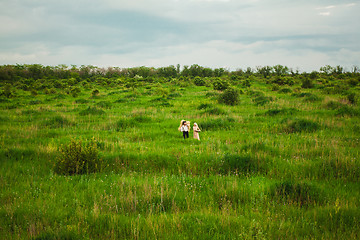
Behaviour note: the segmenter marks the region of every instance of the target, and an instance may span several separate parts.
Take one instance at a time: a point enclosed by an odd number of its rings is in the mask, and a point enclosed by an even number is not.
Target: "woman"
[[[194,139],[196,139],[200,140],[199,136],[199,132],[201,131],[197,124],[198,123],[194,123],[193,130],[194,133],[193,134]]]
[[[189,124],[188,126],[187,121],[183,120],[182,119],[182,123],[180,129],[180,130],[183,134],[184,139],[187,138],[189,138]]]

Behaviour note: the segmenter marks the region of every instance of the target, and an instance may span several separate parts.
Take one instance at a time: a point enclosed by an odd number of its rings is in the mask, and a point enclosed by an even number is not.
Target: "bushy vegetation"
[[[86,174],[98,172],[102,169],[102,161],[98,153],[97,144],[95,139],[90,139],[92,140],[84,145],[81,140],[76,140],[72,139],[70,143],[66,145],[62,145],[59,149],[59,153],[54,166],[54,172],[65,175],[82,174]]]
[[[360,172],[359,150],[360,140],[359,72],[357,68],[347,73],[343,68],[326,66],[312,73],[299,73],[280,65],[241,70],[211,69],[197,65],[154,68],[140,67],[123,69],[119,68],[98,68],[93,66],[69,67],[62,65],[54,67],[35,65],[0,65],[0,236],[4,239],[288,239],[358,239],[360,234],[359,186]],[[184,139],[178,129],[181,119],[191,121],[190,139]],[[200,128],[200,141],[192,138],[192,125],[196,122]]]

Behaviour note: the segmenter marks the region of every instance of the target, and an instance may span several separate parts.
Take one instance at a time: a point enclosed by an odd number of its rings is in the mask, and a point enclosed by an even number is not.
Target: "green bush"
[[[221,115],[225,114],[225,111],[223,109],[216,107],[212,107],[214,108],[209,108],[205,109],[204,113],[212,115]]]
[[[357,97],[355,93],[350,93],[346,96],[347,98],[347,99],[350,103],[355,105],[357,102]]]
[[[328,102],[323,106],[327,109],[329,109],[333,110],[341,108],[344,104],[340,103],[341,102],[333,101],[332,100]]]
[[[251,173],[264,171],[265,169],[262,163],[249,155],[227,154],[225,154],[222,160],[222,165],[219,170],[220,170],[220,173],[224,173],[225,174],[231,172]]]
[[[257,98],[253,99],[254,104],[259,106],[260,105],[262,106],[271,102],[272,100],[273,102],[273,98],[272,97],[262,96],[258,96],[260,97],[255,97]]]
[[[106,113],[102,110],[95,107],[88,107],[87,109],[83,110],[78,114],[83,115],[101,115]]]
[[[237,89],[233,88],[227,88],[219,97],[219,103],[223,103],[227,105],[235,105],[239,103],[239,91]]]
[[[294,114],[297,112],[298,112],[298,110],[294,108],[284,108],[282,109],[271,109],[265,112],[265,115],[269,116],[273,116],[283,114],[293,115]]]
[[[104,108],[109,109],[113,106],[112,105],[110,102],[106,101],[101,101],[97,103],[96,106],[100,108]]]
[[[213,83],[213,87],[215,91],[216,90],[223,91],[229,87],[229,83],[225,80],[218,78],[216,78]]]
[[[66,118],[61,116],[56,116],[50,119],[45,122],[45,126],[51,128],[60,128],[68,126],[72,126],[74,124]]]
[[[226,130],[230,129],[234,126],[235,120],[235,119],[229,117],[227,118],[223,118],[209,119],[206,121],[204,121],[198,122],[200,129],[204,130],[202,131],[213,130],[211,131],[218,130]]]
[[[205,82],[206,83],[204,79],[202,78],[197,76],[197,77],[194,78],[194,84],[198,86],[205,86]]]
[[[279,201],[291,204],[297,204],[301,206],[305,206],[309,205],[322,203],[324,201],[322,191],[317,187],[313,185],[305,183],[296,183],[291,180],[287,180],[274,184],[270,189],[270,195]]]
[[[283,94],[290,93],[292,92],[292,90],[288,88],[284,88],[282,89],[281,89],[277,92],[281,93],[285,93]]]
[[[208,109],[212,107],[212,105],[207,103],[203,103],[199,105],[197,109],[199,110]]]
[[[302,119],[298,119],[300,120],[295,120],[289,123],[287,127],[286,126],[285,131],[289,133],[304,132],[314,132],[320,128],[320,126],[318,123],[308,120]]]
[[[59,149],[59,154],[56,160],[54,168],[55,173],[59,174],[64,175],[85,174],[98,172],[101,170],[103,163],[102,159],[99,156],[97,147],[97,143],[94,138],[84,145],[81,140],[75,141],[77,140],[72,139],[68,145],[62,145]]]
[[[97,97],[100,93],[98,89],[96,89],[92,91],[92,97]]]
[[[81,92],[81,89],[78,87],[73,87],[71,90],[71,94],[73,97],[77,97]]]
[[[322,97],[320,97],[314,94],[311,94],[303,99],[306,101],[311,102],[321,101],[322,99]]]
[[[347,105],[344,105],[338,109],[336,113],[337,116],[348,116],[352,117],[356,116],[360,116],[360,111],[357,109]]]
[[[0,95],[0,96],[2,95],[6,97],[7,98],[9,98],[13,96],[14,95],[12,89],[11,90],[11,85],[7,84],[6,84],[3,89],[3,91]]]
[[[89,100],[83,99],[79,98],[81,99],[76,99],[75,102],[77,104],[85,104],[89,102]]]
[[[311,79],[307,78],[303,80],[302,83],[301,87],[304,88],[313,88],[314,86],[314,85]]]

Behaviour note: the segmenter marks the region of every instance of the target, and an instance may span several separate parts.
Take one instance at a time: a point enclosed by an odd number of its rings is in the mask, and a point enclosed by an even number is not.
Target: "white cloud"
[[[243,1],[225,0],[140,0],[133,1],[113,0],[46,1],[42,0],[33,1],[23,0],[14,1],[1,0],[0,5],[0,64],[17,63],[23,62],[56,65],[60,63],[71,64],[90,64],[102,66],[111,65],[131,66],[146,65],[166,66],[172,64],[190,65],[196,63],[213,67],[226,66],[233,68],[249,65],[269,65],[278,63],[304,68],[332,63],[339,65],[346,64],[359,65],[358,43],[360,39],[360,34],[357,30],[359,21],[359,3],[347,2],[341,4],[337,1],[331,0],[325,5],[319,0],[292,2],[281,0],[247,0]]]

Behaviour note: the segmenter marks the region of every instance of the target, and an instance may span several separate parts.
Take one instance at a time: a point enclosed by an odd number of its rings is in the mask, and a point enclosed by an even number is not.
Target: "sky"
[[[341,66],[350,71],[354,65],[360,67],[360,0],[302,0],[296,1],[282,0],[100,0],[0,0],[0,65],[13,64],[41,64],[46,66],[69,65],[91,65],[101,67],[118,67],[123,68],[144,66],[151,67],[163,67],[180,64],[180,66],[197,64],[204,67],[217,68],[225,68],[230,70],[245,69],[249,67],[282,65],[300,71],[317,71],[324,65]]]

